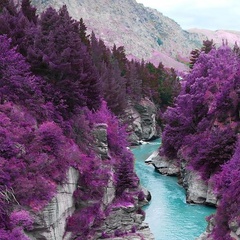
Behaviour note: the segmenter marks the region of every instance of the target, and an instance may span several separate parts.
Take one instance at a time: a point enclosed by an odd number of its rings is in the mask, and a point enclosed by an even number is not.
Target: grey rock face
[[[114,237],[108,239],[110,240],[154,240],[154,236],[153,235],[150,231],[150,229],[147,223],[142,223],[136,233],[131,233],[128,235],[120,237]]]
[[[203,181],[198,173],[192,170],[191,171],[186,168],[186,163],[183,159],[181,163],[180,175],[180,179],[181,183],[186,190],[186,201],[189,203],[205,204],[210,205],[216,206],[217,202],[217,197],[214,193],[212,187],[212,186],[209,182],[209,184]]]
[[[73,168],[70,168],[67,174],[67,181],[63,185],[58,187],[57,194],[48,205],[44,208],[42,212],[35,217],[34,230],[26,233],[30,239],[35,240],[61,240],[66,239],[64,240],[70,239],[70,236],[64,236],[65,232],[66,222],[67,218],[72,215],[75,210],[75,206],[74,201],[72,196],[77,187],[77,183],[79,175],[78,171]]]
[[[107,131],[107,124],[102,123],[100,124],[95,125],[94,133],[95,139],[95,144],[97,152],[102,159],[110,158],[108,151]]]
[[[112,207],[111,211],[109,215],[104,222],[104,224],[99,228],[98,232],[93,239],[100,239],[103,232],[109,236],[113,236],[108,238],[112,240],[134,239],[145,240],[154,240],[154,238],[147,223],[143,223],[144,217],[142,214],[137,214],[137,210],[139,206],[135,204],[129,204],[127,205],[119,203]],[[126,232],[123,236],[115,237],[116,232],[122,233]],[[132,231],[133,227],[136,230]]]
[[[108,182],[107,186],[105,188],[105,192],[103,198],[103,204],[105,208],[109,205],[111,204],[115,197],[115,188],[113,178],[113,174],[112,174],[109,179]]]
[[[158,151],[156,151],[147,159],[144,161],[148,164],[152,164],[158,172],[164,175],[173,176],[179,176],[179,182],[186,190],[186,200],[188,203],[205,204],[215,206],[217,205],[217,197],[212,188],[210,181],[207,183],[203,181],[198,173],[191,170],[191,171],[186,168],[186,161],[181,159],[181,166],[179,167],[175,160],[171,160],[165,157],[159,156]]]
[[[210,235],[213,229],[215,224],[214,217],[213,217],[209,220],[208,225],[206,231],[199,236],[196,240],[214,240]],[[237,221],[233,220],[233,221],[229,223],[230,235],[232,239],[233,240],[240,240],[240,227]]]
[[[229,223],[229,227],[231,231],[231,234],[230,232],[231,237],[235,240],[240,240],[240,227],[237,221],[233,221]]]
[[[153,102],[146,98],[145,98],[141,100],[139,104],[138,103],[135,107],[139,114],[141,118],[142,135],[141,138],[143,140],[150,140],[155,137],[157,137],[156,122],[156,107]]]
[[[153,239],[152,235],[148,226],[143,224],[144,216],[141,211],[139,212],[140,207],[148,203],[150,193],[146,190],[144,190],[145,198],[140,201],[138,198],[138,194],[141,189],[140,187],[135,189],[127,189],[125,194],[131,194],[134,198],[136,202],[129,204],[131,203],[116,204],[115,199],[114,173],[114,169],[109,169],[110,172],[108,182],[106,186],[101,204],[102,209],[111,209],[108,215],[99,227],[93,227],[96,234],[91,240],[101,239],[102,232],[113,235],[114,236],[116,230],[122,232],[128,232],[124,235],[124,239],[138,239],[139,235],[143,239],[149,240]],[[71,216],[76,209],[77,204],[83,207],[93,204],[91,200],[86,202],[75,202],[73,196],[74,191],[77,189],[78,185],[79,172],[71,167],[67,173],[67,180],[62,186],[58,186],[57,193],[51,201],[39,214],[35,214],[34,230],[25,233],[32,240],[71,240],[72,238],[71,233],[66,231],[67,218]],[[108,149],[107,132],[107,124],[96,124],[94,132],[96,149],[99,155],[103,159],[110,158]],[[132,228],[136,229],[136,233],[132,233]]]
[[[158,151],[157,151],[153,153],[149,158],[145,160],[145,163],[150,164],[152,164],[158,172],[164,175],[173,176],[178,176],[180,171],[180,169],[175,162],[176,161],[172,161],[164,157],[159,156],[159,155]]]
[[[144,98],[137,104],[133,106],[130,103],[129,106],[126,110],[126,113],[131,123],[129,127],[129,131],[132,132],[129,138],[130,143],[133,145],[138,145],[142,139],[146,141],[159,137],[159,133],[157,132],[156,119],[156,112],[157,110],[155,105],[149,99],[145,98]]]
[[[197,173],[191,171],[187,171],[183,179],[183,185],[186,190],[186,201],[189,203],[193,203],[202,204],[206,203],[207,190],[207,186],[200,177]]]

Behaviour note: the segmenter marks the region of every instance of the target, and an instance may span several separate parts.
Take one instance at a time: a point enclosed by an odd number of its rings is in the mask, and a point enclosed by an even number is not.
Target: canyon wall
[[[149,192],[139,186],[134,189],[126,189],[124,193],[127,196],[134,196],[134,201],[129,202],[126,200],[117,198],[113,179],[114,173],[112,168],[107,184],[104,188],[104,193],[101,205],[105,212],[108,212],[99,226],[92,226],[92,228],[95,233],[92,237],[93,240],[106,238],[114,240],[129,239],[133,239],[140,240],[144,239],[149,240],[154,240],[153,236],[147,224],[143,222],[145,217],[144,212],[140,209],[143,205],[147,204],[150,199]],[[75,191],[80,186],[78,185],[79,171],[78,171],[72,167],[68,170],[66,180],[62,185],[58,186],[56,194],[51,201],[44,209],[37,213],[33,213],[34,220],[33,229],[25,232],[26,235],[32,240],[69,240],[73,239],[72,233],[66,230],[67,222],[68,218],[80,207],[91,205],[91,201],[81,202],[76,203],[73,196]],[[96,124],[94,132],[96,152],[99,155],[100,159],[112,159],[109,151],[107,135],[107,124]],[[143,130],[140,135],[143,136],[147,139],[156,135],[153,126],[145,123],[149,121],[154,125],[152,104],[148,101],[143,101],[145,106],[138,106],[145,122],[143,124],[140,120],[140,124]]]
[[[129,137],[129,141],[131,145],[137,145],[143,141],[147,141],[152,140],[159,137],[160,135],[160,131],[157,126],[156,120],[157,108],[154,103],[147,98],[143,98],[140,102],[136,104],[131,104],[131,102],[126,110],[126,114],[129,121],[129,125],[128,130],[130,133]]]

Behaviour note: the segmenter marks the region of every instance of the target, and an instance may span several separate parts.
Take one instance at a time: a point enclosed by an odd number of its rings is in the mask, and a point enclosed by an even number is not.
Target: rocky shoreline
[[[205,182],[201,179],[199,174],[197,172],[191,171],[186,168],[186,161],[182,160],[180,166],[175,163],[177,162],[160,156],[158,151],[155,151],[149,158],[145,160],[145,164],[152,164],[157,172],[163,175],[172,176],[178,176],[178,182],[186,191],[186,202],[190,204],[202,204],[211,206],[216,207],[218,202],[217,196],[213,191],[212,187],[211,182]],[[213,228],[214,224],[212,217],[208,222],[208,226],[205,232],[200,235],[196,240],[213,240],[207,236],[210,234]]]
[[[144,161],[148,164],[152,164],[155,167],[156,171],[163,175],[174,176],[178,176],[178,180],[179,184],[183,186],[186,191],[186,202],[196,204],[203,204],[213,206],[217,206],[217,197],[214,193],[210,181],[207,183],[202,180],[197,172],[191,171],[186,168],[186,162],[182,160],[180,166],[176,165],[176,161],[172,161],[164,157],[159,156],[158,152],[154,152],[149,158]]]
[[[151,196],[147,190],[139,186],[134,189],[126,189],[126,195],[134,197],[134,202],[129,202],[126,200],[117,198],[114,184],[113,183],[114,180],[110,177],[107,185],[104,191],[104,195],[102,200],[101,207],[107,211],[106,215],[99,226],[93,226],[91,227],[95,233],[91,240],[103,239],[118,240],[155,240],[147,223],[143,222],[145,218],[145,214],[140,208],[150,202]],[[35,221],[32,230],[25,231],[25,235],[32,240],[72,240],[71,232],[66,231],[67,220],[77,209],[76,203],[74,199],[73,194],[78,187],[78,181],[79,175],[78,171],[71,167],[68,171],[66,180],[64,184],[58,187],[56,194],[49,204],[44,209],[37,213],[33,213]],[[145,98],[138,104],[133,106],[129,106],[127,113],[132,123],[129,127],[129,131],[132,131],[130,138],[131,145],[139,145],[144,140],[149,140],[158,136],[155,123],[156,109],[154,104],[149,100]],[[94,132],[95,138],[95,150],[101,159],[111,159],[108,143],[107,134],[107,125],[104,123],[100,124],[96,124]],[[92,203],[90,202],[80,202],[79,204],[84,206]]]

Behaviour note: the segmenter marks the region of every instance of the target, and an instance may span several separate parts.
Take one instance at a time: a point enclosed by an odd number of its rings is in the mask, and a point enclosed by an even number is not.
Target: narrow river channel
[[[136,160],[135,167],[138,176],[139,176],[141,184],[151,192],[152,199],[149,205],[144,207],[144,211],[146,212],[146,217],[145,221],[148,223],[155,238],[155,240],[193,240],[201,234],[205,229],[207,224],[205,218],[209,215],[215,212],[215,208],[198,205],[190,205],[185,202],[185,191],[182,187],[178,185],[176,177],[170,177],[161,175],[154,170],[153,166],[146,165],[144,161],[146,159],[160,146],[160,140],[156,140],[149,143],[131,148]]]

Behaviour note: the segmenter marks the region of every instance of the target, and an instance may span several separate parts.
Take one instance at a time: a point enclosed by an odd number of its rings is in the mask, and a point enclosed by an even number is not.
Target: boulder
[[[173,176],[178,176],[180,171],[180,169],[177,165],[175,161],[167,159],[167,158],[160,156],[159,155],[158,151],[156,151],[152,153],[152,155],[145,160],[145,163],[150,164],[152,164],[159,173],[164,175]]]
[[[207,193],[207,186],[205,183],[196,172],[191,171],[188,171],[183,179],[183,185],[186,190],[186,201],[189,203],[193,203],[202,204],[206,203]]]
[[[231,221],[229,224],[229,227],[231,231],[230,233],[231,237],[235,240],[240,240],[240,227],[237,220],[233,220],[235,221]]]

